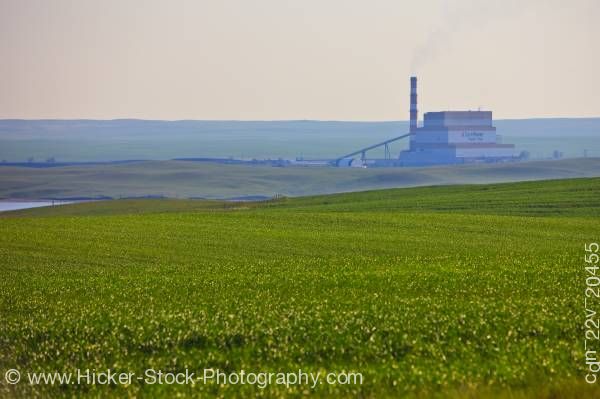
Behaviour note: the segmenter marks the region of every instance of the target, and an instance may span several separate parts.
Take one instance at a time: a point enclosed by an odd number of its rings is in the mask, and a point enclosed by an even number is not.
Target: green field
[[[56,386],[0,385],[0,396],[132,396],[155,397],[195,396],[242,397],[256,396],[415,397],[583,398],[600,396],[600,387],[586,384],[583,342],[584,243],[600,240],[600,178],[471,186],[423,187],[246,203],[182,200],[119,200],[4,213],[0,219],[0,372],[12,368],[31,371],[71,371],[77,369],[113,369],[141,373],[148,368],[175,371],[217,368],[221,370],[359,372],[365,377],[362,385],[320,385],[315,388],[271,386],[263,390],[250,385],[203,385]]]

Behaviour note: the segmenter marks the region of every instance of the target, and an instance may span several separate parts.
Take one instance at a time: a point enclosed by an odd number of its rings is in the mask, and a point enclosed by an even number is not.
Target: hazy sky
[[[0,118],[274,119],[408,120],[409,75],[414,72],[419,78],[419,111],[484,108],[493,110],[496,118],[547,116],[600,116],[600,0],[506,0],[496,1],[474,0],[163,0],[0,0]]]

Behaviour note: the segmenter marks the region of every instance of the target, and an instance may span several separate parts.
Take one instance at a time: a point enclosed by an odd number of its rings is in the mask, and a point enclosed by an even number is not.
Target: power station
[[[516,159],[514,145],[501,143],[493,125],[492,111],[454,111],[428,112],[424,114],[422,128],[418,124],[417,77],[410,77],[410,122],[409,133],[391,139],[353,152],[335,160],[335,166],[420,166],[454,164],[482,162],[502,162]],[[390,156],[389,143],[409,137],[409,149],[400,153],[398,158],[394,159]],[[380,147],[384,147],[385,153],[385,160],[367,160],[366,156],[367,152]],[[360,160],[353,157],[361,155]]]

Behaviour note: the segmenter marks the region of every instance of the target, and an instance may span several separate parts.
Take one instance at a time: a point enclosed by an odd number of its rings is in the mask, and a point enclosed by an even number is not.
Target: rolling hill
[[[110,165],[91,165],[42,168],[0,166],[0,198],[24,198],[29,199],[52,198],[88,198],[107,197],[116,198],[153,196],[175,198],[199,198],[222,199],[244,197],[271,197],[277,194],[288,196],[300,196],[388,188],[456,184],[471,184],[600,176],[600,158],[579,159],[552,161],[536,161],[506,164],[476,165],[418,168],[376,168],[372,169],[342,168],[329,168],[248,166],[178,161],[152,161]]]
[[[128,371],[140,376],[148,369],[178,372],[211,368],[230,372],[285,372],[298,369],[326,374],[361,373],[362,384],[270,385],[263,389],[253,385],[220,385],[209,382],[187,385],[134,384],[113,386],[70,384],[42,385],[0,385],[0,395],[8,397],[57,396],[228,397],[268,396],[460,398],[578,398],[599,396],[598,386],[586,384],[583,345],[583,245],[600,238],[600,179],[565,180],[485,185],[412,188],[244,203],[191,200],[127,200],[96,202],[6,213],[0,220],[0,269],[4,277],[0,281],[0,369],[71,371],[86,369]]]

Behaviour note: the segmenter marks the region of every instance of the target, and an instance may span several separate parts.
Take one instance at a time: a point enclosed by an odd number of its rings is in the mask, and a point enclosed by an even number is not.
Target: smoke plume
[[[441,0],[440,9],[441,15],[441,22],[429,32],[424,42],[417,46],[413,53],[411,64],[411,73],[415,74],[428,63],[434,61],[442,50],[451,46],[454,38],[457,33],[465,31],[476,33],[477,29],[491,23],[514,15],[526,6],[517,0],[491,0],[487,1],[477,0]]]

